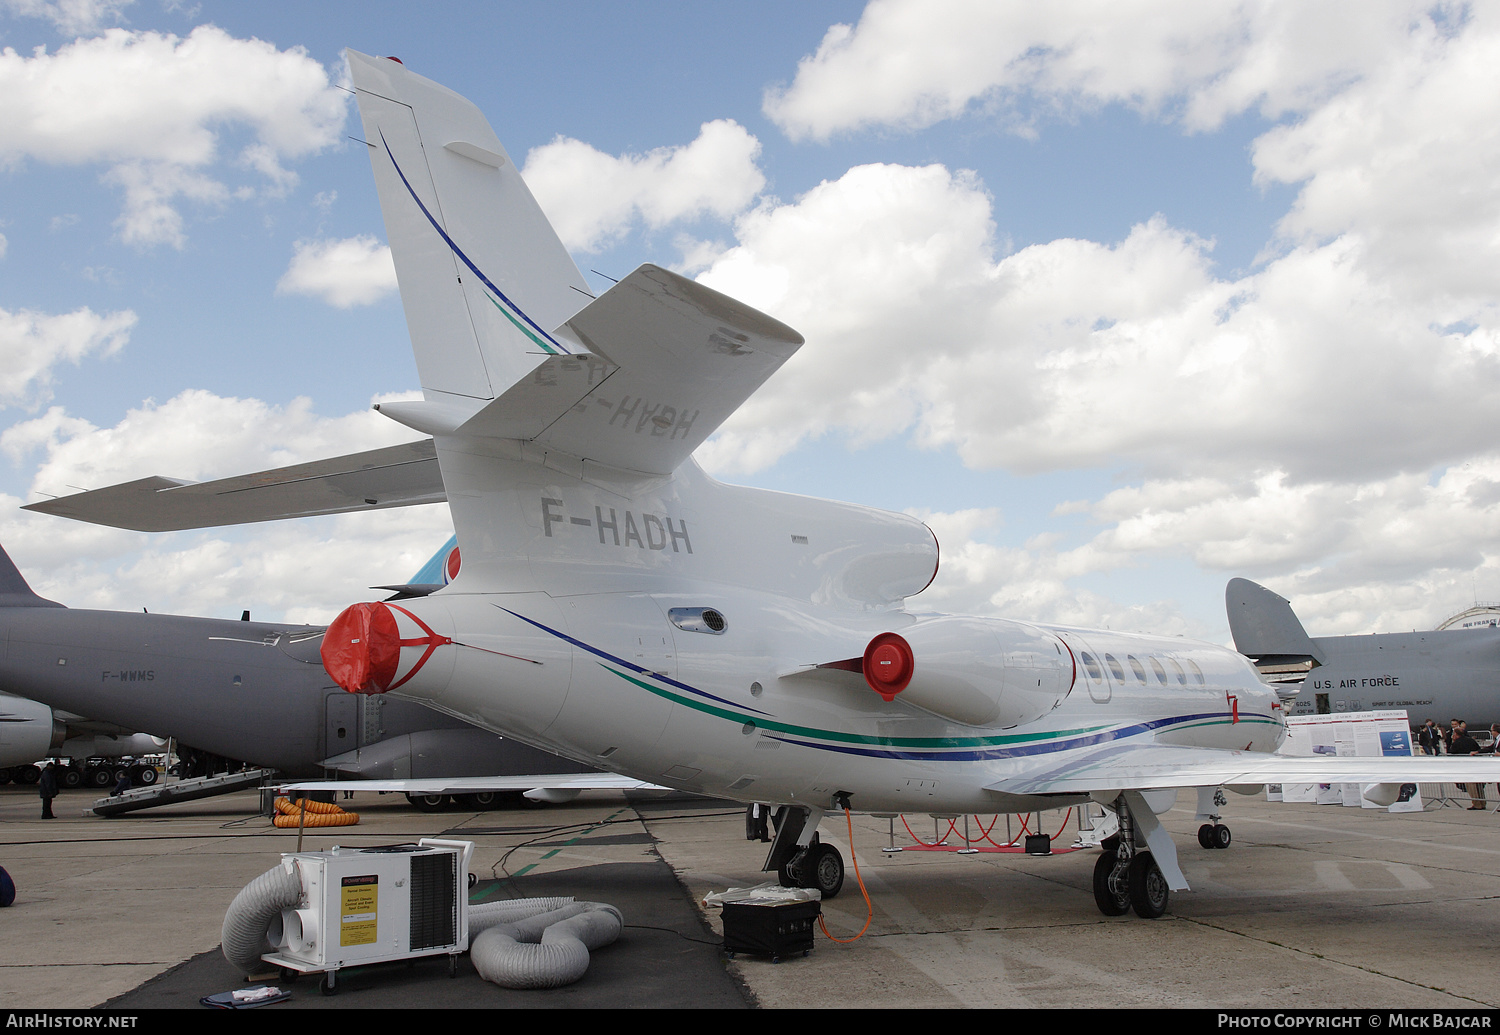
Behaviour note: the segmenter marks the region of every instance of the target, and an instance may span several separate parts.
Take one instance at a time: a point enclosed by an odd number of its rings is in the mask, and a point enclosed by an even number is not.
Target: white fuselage
[[[1193,641],[910,613],[901,606],[936,574],[937,546],[926,526],[903,515],[717,483],[689,463],[672,478],[614,483],[602,471],[556,470],[518,445],[514,458],[497,458],[489,447],[471,473],[493,478],[486,490],[452,497],[464,565],[455,583],[432,596],[392,606],[404,646],[391,690],[498,732],[635,778],[732,799],[827,806],[838,791],[864,811],[990,812],[1035,806],[1035,801],[984,790],[1019,759],[1050,753],[1064,766],[1069,750],[1121,739],[1271,752],[1285,735],[1277,697],[1236,652]],[[874,636],[894,632],[910,639],[916,654],[912,689],[886,702],[856,670],[817,667],[859,658]],[[446,479],[472,455],[452,440],[438,443]],[[722,630],[695,619],[705,607],[722,615]],[[981,712],[1000,716],[985,725],[953,719]]]

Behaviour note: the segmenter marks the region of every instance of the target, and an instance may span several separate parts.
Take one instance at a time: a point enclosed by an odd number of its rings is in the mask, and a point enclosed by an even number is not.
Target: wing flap
[[[234,477],[198,483],[155,476],[28,505],[21,509],[137,531],[160,532],[443,502],[446,495],[431,438],[409,443]]]
[[[666,787],[610,773],[584,773],[580,774],[548,774],[484,777],[465,777],[383,780],[302,781],[277,784],[278,791],[320,791],[337,790],[381,792],[402,792],[412,794],[452,794],[488,791],[520,791],[537,790],[570,791],[609,789],[628,790],[672,790]]]

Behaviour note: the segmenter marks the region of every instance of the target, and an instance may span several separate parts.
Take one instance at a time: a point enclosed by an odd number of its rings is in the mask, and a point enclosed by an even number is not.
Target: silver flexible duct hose
[[[282,909],[296,906],[301,896],[301,884],[295,869],[280,864],[254,880],[238,893],[225,915],[221,935],[221,950],[226,959],[242,974],[249,975],[262,968],[261,955],[273,948],[266,935],[273,921],[280,917]]]
[[[602,903],[582,902],[544,911],[525,918],[488,927],[472,940],[470,952],[471,960],[480,976],[502,987],[524,989],[559,987],[579,980],[587,970],[590,951],[611,943],[618,937],[623,927],[623,918],[616,908]]]

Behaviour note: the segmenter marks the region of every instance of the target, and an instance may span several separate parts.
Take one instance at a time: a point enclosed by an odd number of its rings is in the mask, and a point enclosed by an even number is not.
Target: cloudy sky
[[[1242,574],[1289,596],[1313,634],[1428,628],[1475,600],[1500,600],[1500,16],[1496,5],[1385,3],[1015,2],[951,0],[732,4],[446,3],[237,4],[110,0],[0,0],[0,541],[39,591],[71,605],[320,622],[377,583],[405,580],[451,532],[445,507],[150,537],[19,512],[21,503],[152,474],[203,480],[395,442],[412,434],[369,410],[370,403],[417,387],[369,167],[344,79],[343,47],[388,55],[474,99],[489,116],[593,286],[649,260],[684,271],[799,328],[808,344],[697,456],[719,478],[920,513],[941,537],[944,568],[915,606],[1228,640],[1222,586]]]

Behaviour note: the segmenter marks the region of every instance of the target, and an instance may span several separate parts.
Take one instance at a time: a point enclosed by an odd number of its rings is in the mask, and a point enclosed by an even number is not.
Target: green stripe
[[[742,723],[749,722],[760,728],[778,732],[839,742],[886,747],[919,748],[971,748],[1043,741],[1088,734],[1109,728],[1108,724],[1081,729],[1018,735],[1005,735],[977,738],[924,738],[867,736],[792,725],[735,712],[680,695],[648,683],[601,662],[602,667],[623,679],[651,693],[704,713]]]
[[[587,828],[561,846],[546,853],[534,863],[528,864],[515,872],[511,877],[516,878],[524,875],[537,866],[541,862],[556,856],[565,848],[573,845],[600,827],[607,825],[626,810],[621,809],[607,817],[599,823]]]
[[[514,317],[508,310],[486,292],[486,298],[519,330],[537,345],[549,354],[558,354],[556,350],[539,338],[530,330]]]

